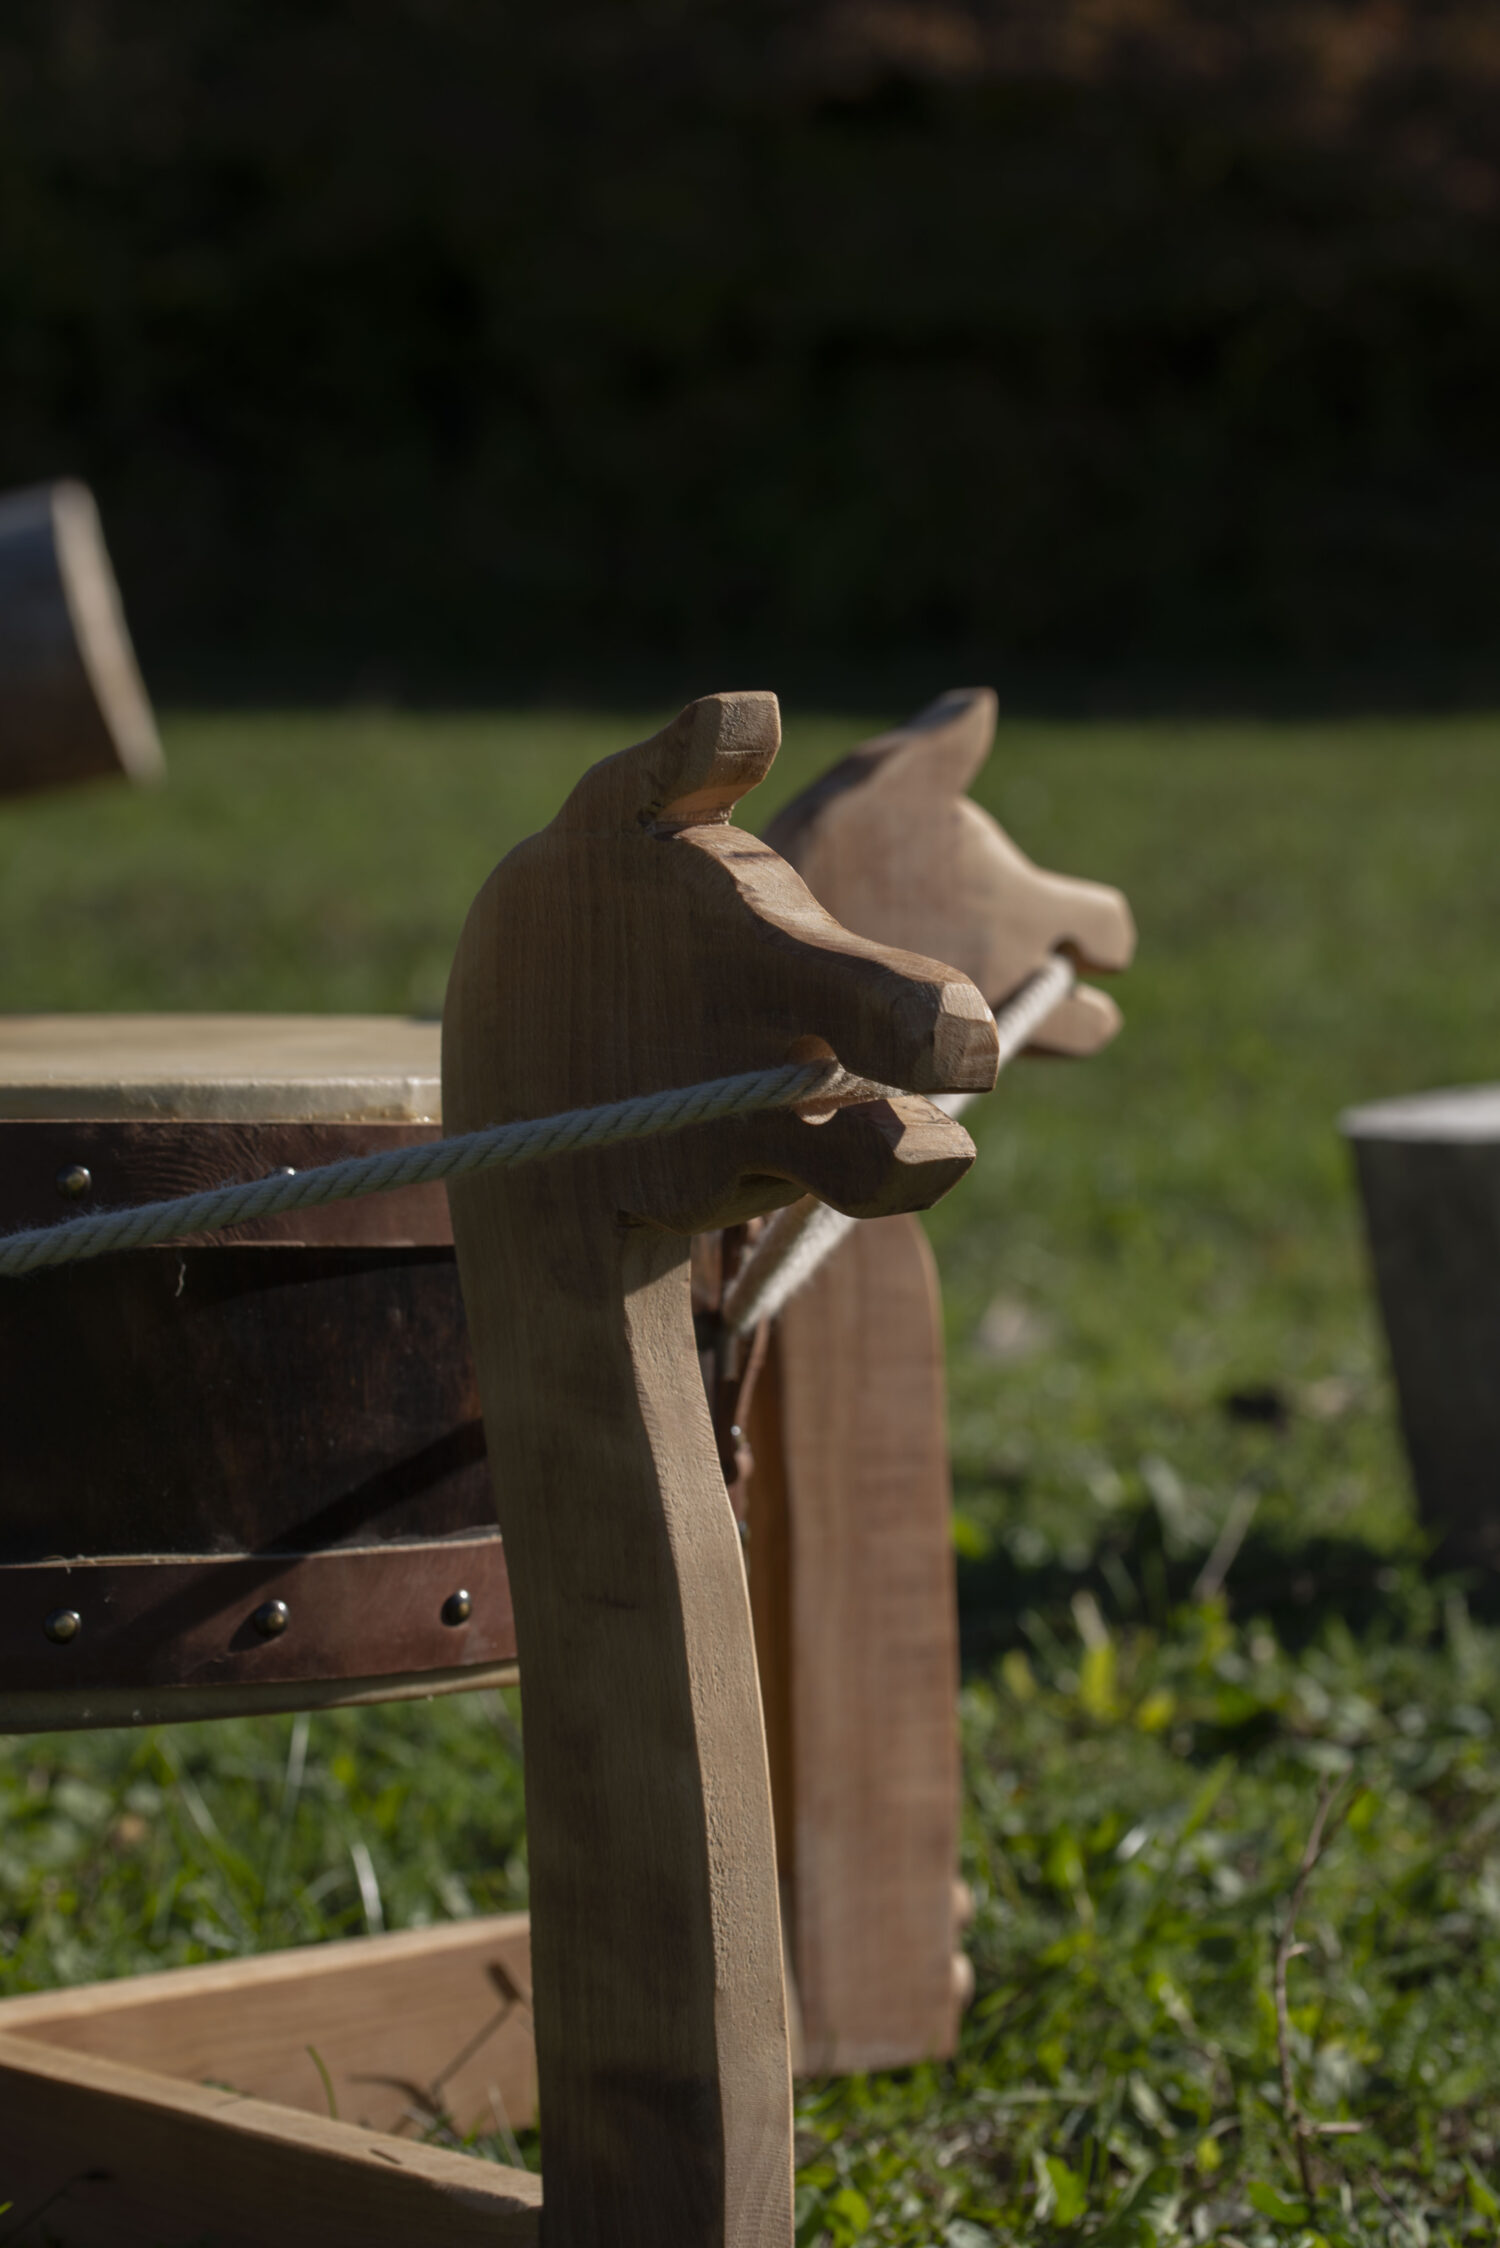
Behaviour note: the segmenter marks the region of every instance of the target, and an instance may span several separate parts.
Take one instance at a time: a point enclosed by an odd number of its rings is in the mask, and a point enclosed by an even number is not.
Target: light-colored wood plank
[[[955,1700],[957,1661],[940,1309],[930,1256],[913,1220],[894,1218],[857,1231],[782,1315],[774,1365],[751,1410],[750,1574],[777,1792],[776,1810],[807,2069],[853,2069],[907,2063],[952,2050],[963,1983],[953,1905],[959,1819]],[[1135,940],[1129,909],[1117,890],[1039,870],[964,792],[990,753],[997,705],[989,690],[955,690],[901,728],[865,743],[781,812],[766,833],[842,923],[861,934],[953,962],[998,1006],[1063,946],[1085,970],[1126,966]],[[1031,1043],[1038,1052],[1080,1055],[1097,1050],[1118,1028],[1119,1012],[1103,993],[1082,988],[1051,1015]]]
[[[454,1185],[454,1229],[506,1544],[526,1699],[525,1747],[540,2100],[548,2170],[548,2239],[576,2248],[789,2248],[792,2227],[790,2079],[769,1789],[744,1571],[700,1379],[690,1316],[688,1235],[772,1208],[809,1189],[858,1215],[925,1206],[967,1169],[972,1145],[927,1103],[893,1098],[841,1108],[824,1122],[770,1114]],[[448,1131],[628,1096],[829,1050],[863,1078],[924,1092],[993,1082],[994,1027],[979,992],[949,969],[848,936],[767,847],[727,826],[731,806],[768,770],[780,733],[773,696],[708,697],[654,738],[588,774],[550,828],[509,856],[480,894],[461,939],[444,1020],[444,1118]]]
[[[0,1118],[161,1118],[245,1121],[310,1120],[437,1122],[440,1115],[440,1026],[399,1016],[155,1014],[81,1014],[0,1016]]]
[[[957,1851],[957,1627],[950,1539],[944,1377],[936,1271],[917,1221],[897,1216],[860,1227],[786,1308],[777,1327],[775,1380],[752,1404],[751,1565],[759,1616],[783,1614],[780,1646],[761,1640],[767,1702],[782,1713],[786,1744],[773,1765],[781,1786],[776,1812],[790,1907],[805,2070],[846,2072],[898,2065],[951,2051],[957,2029],[952,1891]]]
[[[19,2248],[281,2248],[535,2248],[539,2238],[541,2180],[442,2148],[409,2143],[72,2051],[57,2050],[33,2039],[0,2035],[0,2190],[13,2202],[4,2238]]]
[[[446,2121],[461,2135],[506,2124],[513,2130],[535,2119],[535,2064],[530,2005],[529,1923],[525,1915],[507,1915],[26,1995],[0,2003],[0,2037],[24,2035],[69,2050],[321,2115],[329,2112],[320,2061],[331,2082],[338,2118],[364,2127],[409,2136]]]

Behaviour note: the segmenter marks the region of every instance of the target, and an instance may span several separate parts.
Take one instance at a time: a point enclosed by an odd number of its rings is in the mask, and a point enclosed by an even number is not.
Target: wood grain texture
[[[478,1533],[493,1523],[477,1387],[465,1344],[462,1302],[451,1248],[305,1247],[274,1244],[148,1249],[39,1273],[0,1292],[0,1423],[6,1430],[6,1479],[0,1513],[0,1564],[40,1562],[52,1557],[293,1554],[342,1545]]]
[[[437,1024],[400,1016],[71,1013],[0,1015],[0,1116],[7,1119],[208,1122],[243,1125],[338,1123],[437,1123],[440,1112],[440,1030]]]
[[[525,1915],[506,1915],[33,1994],[0,2002],[0,2041],[18,2036],[194,2084],[226,2085],[241,2095],[324,2117],[328,2096],[311,2047],[329,2074],[338,2116],[345,2122],[410,2138],[442,2119],[462,2133],[494,2130],[497,2115],[515,2129],[535,2120],[535,2067],[530,2005],[529,1923]]]
[[[154,780],[162,771],[162,754],[151,710],[138,672],[92,496],[80,483],[60,482],[0,498],[0,794],[16,794],[111,775]]]
[[[772,1371],[751,1411],[750,1572],[807,2068],[851,2069],[907,2063],[953,2050],[962,1984],[953,1906],[959,1818],[955,1701],[957,1650],[940,1306],[929,1252],[913,1219],[894,1218],[857,1231],[782,1315]],[[907,725],[864,744],[784,809],[766,832],[840,921],[862,934],[952,961],[998,1006],[1061,947],[1084,968],[1121,969],[1131,957],[1135,932],[1118,891],[1039,870],[964,792],[990,753],[997,705],[988,689],[943,695]],[[1089,1054],[1113,1036],[1120,1016],[1104,994],[1080,989],[1043,1024],[1034,1051]]]
[[[971,1143],[926,1102],[894,1098],[841,1107],[817,1121],[785,1111],[455,1184],[449,1196],[491,1457],[506,1463],[497,1494],[526,1688],[526,1769],[540,2099],[549,2183],[543,2231],[554,2248],[786,2248],[791,2238],[791,2109],[783,1978],[767,1769],[744,1572],[694,1352],[687,1235],[768,1210],[809,1189],[856,1215],[925,1206],[968,1168]],[[994,1026],[974,986],[934,963],[848,936],[768,847],[728,826],[730,808],[768,770],[780,733],[773,696],[707,697],[654,738],[587,774],[552,825],[500,865],[470,912],[453,971],[444,1026],[444,1120],[450,1132],[620,1097],[827,1050],[864,1079],[925,1092],[993,1082]]]
[[[539,2238],[540,2182],[535,2176],[239,2096],[216,2086],[194,2085],[22,2036],[0,2035],[0,2169],[15,2207],[4,2219],[13,2248],[287,2248],[534,2248]]]
[[[959,1782],[955,1711],[958,1671],[940,1311],[932,1254],[915,1219],[897,1216],[860,1227],[781,1314],[774,1345],[775,1377],[752,1401],[749,1542],[759,1650],[778,1783],[777,1824],[790,1909],[805,2070],[845,2072],[899,2065],[951,2051],[957,2033],[952,1888],[956,1865]]]

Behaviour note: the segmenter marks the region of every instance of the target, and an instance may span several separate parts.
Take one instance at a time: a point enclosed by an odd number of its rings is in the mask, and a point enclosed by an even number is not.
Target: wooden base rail
[[[528,1917],[510,1914],[33,1994],[0,2002],[0,2037],[34,2039],[59,2048],[326,2117],[330,2092],[338,2120],[414,2139],[436,2123],[462,2137],[477,2129],[524,2128],[536,2119],[536,2083]],[[5,2151],[0,2152],[0,2196],[14,2197]],[[8,2134],[0,2118],[0,2150]]]
[[[28,1994],[0,2001],[0,2038],[20,2037],[315,2114],[338,2119],[410,2139],[437,2125],[457,2135],[528,2128],[537,2120],[529,1915],[511,1913]],[[803,2068],[797,1993],[787,1964],[793,2067]],[[900,1958],[888,1962],[882,1987],[900,1983]]]
[[[3,2220],[11,2248],[252,2248],[411,2248],[440,2239],[444,2248],[538,2248],[542,2181],[532,2173],[486,2164],[445,2148],[407,2143],[338,2122],[45,2043],[38,2037],[0,2034],[0,2165],[12,2206]]]

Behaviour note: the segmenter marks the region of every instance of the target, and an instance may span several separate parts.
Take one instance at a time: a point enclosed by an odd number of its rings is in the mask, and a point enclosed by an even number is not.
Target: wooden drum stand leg
[[[959,1785],[955,1711],[958,1666],[940,1300],[932,1258],[915,1219],[897,1217],[857,1230],[784,1311],[750,1409],[749,1570],[776,1794],[777,1832],[806,2070],[863,2070],[952,2052],[967,1963],[955,1957]],[[996,698],[982,690],[949,693],[900,730],[865,743],[780,813],[766,834],[839,921],[864,935],[952,961],[998,1006],[1062,946],[1086,969],[1123,969],[1134,947],[1130,914],[1119,892],[1037,870],[964,792],[991,750]],[[1034,1036],[1033,1051],[1084,1056],[1109,1041],[1120,1019],[1110,999],[1084,988],[1063,1003]]]
[[[744,1571],[698,1371],[689,1303],[689,1235],[780,1206],[801,1188],[860,1215],[926,1205],[968,1166],[969,1142],[925,1102],[873,1099],[809,1120],[784,1112],[455,1186],[450,1199],[511,1580],[523,1681],[534,1976],[548,2238],[569,2248],[659,2248],[662,2242],[786,2248],[791,2236],[791,2101],[770,1800]],[[975,988],[946,968],[849,937],[770,850],[726,825],[730,807],[769,769],[780,733],[774,697],[741,695],[696,703],[666,732],[587,775],[551,828],[510,856],[481,894],[460,942],[445,1018],[444,1122],[456,1131],[785,1060],[798,1039],[876,1083],[928,1090],[994,1081],[994,1028]]]

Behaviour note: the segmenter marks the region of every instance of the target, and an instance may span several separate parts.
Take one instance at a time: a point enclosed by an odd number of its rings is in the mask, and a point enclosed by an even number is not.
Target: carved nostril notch
[[[977,987],[964,978],[910,992],[895,1008],[897,1029],[911,1049],[911,1063],[903,1078],[903,1089],[916,1092],[983,1092],[993,1088],[998,1074],[998,1040],[992,1011]]]

